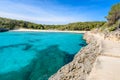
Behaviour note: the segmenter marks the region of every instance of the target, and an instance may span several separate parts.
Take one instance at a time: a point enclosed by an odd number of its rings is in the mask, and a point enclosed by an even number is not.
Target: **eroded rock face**
[[[85,47],[81,49],[82,50],[77,53],[79,54],[76,54],[73,60],[73,61],[68,64],[64,66],[55,74],[50,77],[49,80],[86,80],[86,78],[89,74],[90,73],[93,66],[93,64],[95,61],[97,57],[101,52],[102,48],[101,50],[101,42],[100,42],[97,40],[92,36],[88,35],[88,34],[87,32],[84,36],[84,37],[89,44]]]
[[[108,33],[105,34],[105,38],[111,40],[116,41],[120,41],[120,31],[118,30],[119,31],[115,31]]]

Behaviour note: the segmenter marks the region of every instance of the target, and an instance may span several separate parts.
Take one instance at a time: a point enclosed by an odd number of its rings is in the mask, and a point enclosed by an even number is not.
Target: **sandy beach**
[[[35,32],[61,32],[74,33],[85,33],[87,31],[67,31],[55,30],[43,30],[33,29],[29,29],[19,28],[21,29],[11,30],[9,31],[13,31],[26,32],[30,32],[28,31],[32,32],[30,31]]]

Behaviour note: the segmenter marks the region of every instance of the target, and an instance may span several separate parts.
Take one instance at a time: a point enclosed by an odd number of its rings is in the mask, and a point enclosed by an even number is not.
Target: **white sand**
[[[31,31],[30,32],[32,31],[33,32],[62,32],[75,33],[85,33],[87,31],[66,31],[54,30],[43,30],[33,29],[29,29],[19,28],[21,29],[11,30],[9,31],[14,31],[27,32]]]

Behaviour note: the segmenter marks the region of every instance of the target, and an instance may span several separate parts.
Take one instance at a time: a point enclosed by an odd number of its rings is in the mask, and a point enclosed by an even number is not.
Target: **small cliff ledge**
[[[93,67],[93,63],[94,64],[96,59],[99,54],[100,56],[101,50],[102,52],[102,47],[101,40],[97,39],[89,32],[85,33],[84,37],[88,43],[89,44],[85,47],[81,49],[82,50],[78,52],[75,56],[73,60],[73,61],[68,64],[64,66],[59,70],[58,71],[58,72],[50,77],[49,80],[86,80],[86,79],[90,73]]]
[[[50,77],[49,80],[120,80],[120,75],[119,77],[120,71],[120,31],[114,31],[109,33],[87,32],[85,33],[84,37],[86,40],[88,44],[86,47],[82,48],[82,50],[77,53],[74,58],[73,61],[68,64],[64,66],[55,74]]]
[[[102,44],[102,52],[97,58],[89,75],[86,80],[120,80],[120,31],[115,31],[108,33],[104,35],[104,38],[101,38]],[[94,34],[98,36],[100,34]]]

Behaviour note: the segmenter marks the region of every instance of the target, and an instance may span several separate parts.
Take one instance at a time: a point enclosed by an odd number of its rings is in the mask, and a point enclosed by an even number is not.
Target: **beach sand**
[[[21,29],[11,30],[9,31],[14,31],[27,32],[31,31],[34,32],[62,32],[75,33],[85,33],[87,31],[67,31],[55,30],[43,30],[33,29],[29,29],[19,28]]]

